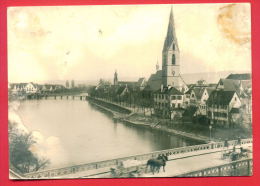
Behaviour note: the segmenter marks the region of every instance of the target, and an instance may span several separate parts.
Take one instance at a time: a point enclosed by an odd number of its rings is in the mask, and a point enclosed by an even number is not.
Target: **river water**
[[[91,106],[87,101],[73,100],[50,100],[29,100],[21,102],[18,113],[23,123],[28,130],[33,132],[34,135],[38,136],[38,145],[34,150],[51,160],[50,168],[66,166],[116,158],[166,149],[198,144],[198,142],[163,132],[131,126],[120,123],[115,123],[110,117]]]

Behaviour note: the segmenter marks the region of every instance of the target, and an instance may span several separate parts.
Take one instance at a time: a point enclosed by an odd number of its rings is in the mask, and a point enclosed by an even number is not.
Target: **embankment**
[[[91,97],[87,97],[87,100],[98,108],[112,116],[115,120],[119,120],[124,123],[130,125],[141,127],[146,127],[151,129],[158,130],[170,133],[176,135],[203,142],[204,143],[209,141],[209,138],[204,136],[197,135],[192,133],[188,133],[183,131],[180,131],[166,127],[161,125],[157,122],[149,120],[147,121],[140,121],[130,116],[136,115],[133,113],[128,109],[119,105],[104,101],[105,100],[96,99]]]

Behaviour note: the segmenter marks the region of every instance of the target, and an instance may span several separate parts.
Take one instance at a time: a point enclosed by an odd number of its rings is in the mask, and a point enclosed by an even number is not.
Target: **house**
[[[34,83],[30,82],[31,83],[27,83],[25,87],[23,88],[25,88],[25,92],[28,94],[35,93],[39,90],[38,87],[38,85]]]
[[[13,94],[20,94],[25,93],[25,86],[28,84],[26,83],[11,83],[10,86],[10,92]]]
[[[239,97],[242,104],[242,107],[240,108],[244,109],[244,114],[251,118],[252,106],[252,87],[251,74],[247,73],[248,74],[231,74],[225,79],[220,79],[216,87],[217,90],[232,91],[236,91],[236,92]]]
[[[166,88],[162,86],[161,89],[157,90],[153,95],[154,103],[154,109],[155,115],[159,116],[157,117],[169,118],[173,119],[176,114],[181,110],[183,111],[184,94],[178,90],[174,87],[168,87]]]
[[[196,114],[197,115],[205,115],[206,117],[206,102],[208,99],[212,91],[215,90],[214,88],[210,87],[195,87],[191,90],[190,101],[190,105],[198,108]]]
[[[131,86],[130,88],[127,84],[122,86],[117,87],[116,94],[121,97],[122,97],[131,92],[132,90]]]
[[[210,123],[214,125],[214,124],[223,126],[228,127],[233,126],[239,116],[239,110],[241,106],[241,102],[239,97],[235,90],[234,91],[214,90],[210,95],[207,101],[207,116],[210,121]]]

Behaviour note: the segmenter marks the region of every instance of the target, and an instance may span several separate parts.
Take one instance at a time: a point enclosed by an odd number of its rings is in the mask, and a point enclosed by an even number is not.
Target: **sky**
[[[171,5],[100,5],[98,6],[70,6],[36,7],[8,7],[8,82],[44,82],[57,80],[62,81],[68,80],[95,81],[101,78],[112,79],[116,69],[120,80],[136,79],[140,77],[148,78],[155,70],[157,60],[161,69],[161,54],[164,40],[166,35]],[[172,4],[176,32],[180,53],[180,68],[182,74],[205,72],[230,71],[251,71],[251,29],[250,4]]]

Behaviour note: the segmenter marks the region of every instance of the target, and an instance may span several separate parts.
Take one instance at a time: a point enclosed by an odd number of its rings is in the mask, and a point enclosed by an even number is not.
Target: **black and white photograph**
[[[253,170],[252,109],[251,46],[251,12],[249,3],[210,3],[206,4],[163,4],[131,5],[92,5],[70,6],[27,6],[7,7],[8,71],[8,128],[9,150],[9,179],[19,180],[38,179],[107,178],[196,177],[251,176]]]

